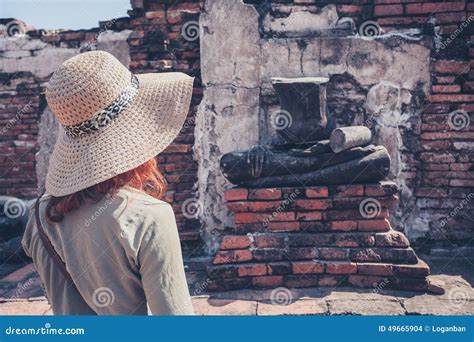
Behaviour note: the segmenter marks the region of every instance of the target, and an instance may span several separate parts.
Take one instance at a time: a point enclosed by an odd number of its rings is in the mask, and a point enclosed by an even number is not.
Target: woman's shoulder
[[[171,205],[168,203],[149,195],[142,191],[129,187],[123,187],[117,191],[117,195],[125,200],[126,204],[126,208],[131,211],[139,210],[141,212],[145,212],[149,215],[154,216],[163,217],[163,215],[170,214],[174,217]]]

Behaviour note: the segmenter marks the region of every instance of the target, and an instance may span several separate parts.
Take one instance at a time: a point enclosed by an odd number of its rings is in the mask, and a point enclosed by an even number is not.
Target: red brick
[[[429,100],[429,101],[434,102],[474,102],[474,94],[460,94],[458,95],[430,95]]]
[[[255,236],[255,246],[258,248],[267,248],[271,247],[276,248],[283,248],[285,244],[285,237],[283,236],[267,235],[259,235]]]
[[[330,274],[349,274],[356,273],[357,271],[357,265],[356,263],[348,262],[333,262],[329,263],[326,263],[326,272]]]
[[[313,287],[318,286],[319,281],[321,276],[319,275],[314,275],[308,274],[310,275],[295,275],[287,276],[285,282],[285,286],[291,288],[309,287]]]
[[[301,199],[295,201],[295,206],[297,210],[323,210],[328,208],[331,207],[331,201],[329,200],[319,200],[311,199],[309,200]]]
[[[319,251],[320,253],[320,258],[324,260],[343,260],[348,259],[348,250],[345,248],[322,247]]]
[[[234,213],[239,212],[270,212],[275,211],[282,207],[281,202],[271,201],[257,201],[253,202],[245,201],[237,201],[233,202],[227,202],[227,208]]]
[[[324,271],[324,265],[320,263],[316,262],[296,262],[292,263],[292,272],[295,274],[316,274],[323,273]]]
[[[226,201],[233,201],[246,200],[248,197],[248,190],[246,189],[228,189],[230,190],[226,190],[224,194],[224,197]]]
[[[311,211],[309,212],[298,212],[296,218],[296,220],[309,221],[318,221],[322,219],[322,212],[316,211]]]
[[[407,4],[405,7],[406,13],[411,14],[429,14],[439,12],[462,11],[465,7],[464,1],[458,2],[449,2],[427,3],[423,3]]]
[[[335,191],[335,195],[339,197],[345,197],[345,196],[349,197],[358,196],[362,196],[364,192],[364,188],[363,185],[342,185],[340,186],[336,186]]]
[[[310,198],[328,197],[329,196],[328,189],[327,187],[310,187],[312,188],[307,188],[305,191],[307,197]]]
[[[393,274],[393,267],[391,264],[373,263],[357,263],[358,271],[358,273],[370,275],[383,276],[389,276]]]
[[[387,279],[379,276],[365,275],[350,275],[348,279],[349,284],[353,286],[364,288],[377,288],[379,284],[381,284],[387,282]]]
[[[460,85],[433,85],[432,88],[432,92],[435,93],[459,93],[461,89]]]
[[[286,257],[291,260],[296,260],[313,259],[317,258],[319,255],[318,249],[314,247],[293,247],[289,249],[290,250],[286,253]]]
[[[339,15],[342,14],[348,15],[349,14],[353,15],[362,13],[362,6],[354,5],[337,5],[337,10]]]
[[[295,219],[295,212],[278,212],[280,213],[274,212],[271,216],[270,214],[254,213],[247,213],[235,213],[235,223],[262,223],[272,221],[291,221]]]
[[[248,236],[224,236],[221,243],[220,248],[221,249],[243,249],[249,247],[251,242]]]
[[[251,190],[249,194],[249,199],[280,199],[282,194],[281,189],[254,189],[256,190]]]
[[[269,287],[277,287],[283,285],[283,276],[262,276],[260,277],[256,277],[252,279],[252,285],[256,287],[260,287],[264,288]]]
[[[330,286],[332,287],[340,285],[343,281],[345,279],[338,277],[340,276],[332,275],[321,275],[318,282],[318,286]]]
[[[434,69],[436,72],[445,73],[449,73],[464,74],[469,72],[470,70],[470,64],[469,62],[465,62],[448,60],[441,60],[433,63]]]
[[[371,231],[375,232],[382,231],[388,231],[391,227],[390,223],[387,219],[381,220],[373,219],[375,220],[361,220],[357,221],[358,229],[360,231]]]
[[[284,231],[298,231],[300,228],[300,223],[298,222],[269,222],[267,228],[268,230],[275,231],[283,232]]]
[[[335,231],[353,231],[357,230],[357,221],[333,221],[331,222],[330,223],[330,230]]]
[[[266,275],[267,271],[267,266],[264,264],[248,264],[246,265],[242,265],[237,268],[237,272],[239,277],[250,276],[257,276]]]
[[[227,251],[218,251],[213,261],[214,264],[218,264],[233,263],[249,261],[252,259],[252,252],[248,250],[232,250]]]
[[[378,5],[374,7],[374,15],[377,16],[392,16],[399,15],[403,14],[403,6],[401,5]]]

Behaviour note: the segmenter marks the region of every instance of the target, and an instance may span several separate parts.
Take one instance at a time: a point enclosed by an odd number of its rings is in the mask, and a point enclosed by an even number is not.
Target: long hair
[[[138,167],[95,185],[85,189],[69,195],[58,197],[52,197],[47,205],[45,214],[47,222],[51,223],[61,221],[66,214],[78,208],[87,201],[91,201],[95,203],[99,201],[107,194],[113,195],[122,187],[126,185],[142,191],[160,200],[166,191],[166,181],[158,168],[155,157]]]

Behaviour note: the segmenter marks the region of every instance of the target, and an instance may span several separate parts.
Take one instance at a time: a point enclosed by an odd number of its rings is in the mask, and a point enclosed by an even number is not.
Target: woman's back
[[[55,249],[65,264],[77,288],[72,285],[59,270],[44,247],[38,234],[33,210],[23,240],[24,249],[32,258],[44,284],[46,294],[55,314],[145,315],[150,314],[192,314],[193,312],[184,272],[179,238],[174,216],[171,206],[144,193],[129,187],[121,187],[114,196],[104,196],[98,203],[86,203],[66,214],[59,223],[48,224],[45,219],[45,208],[51,196],[45,195],[40,202],[40,218],[45,231]]]

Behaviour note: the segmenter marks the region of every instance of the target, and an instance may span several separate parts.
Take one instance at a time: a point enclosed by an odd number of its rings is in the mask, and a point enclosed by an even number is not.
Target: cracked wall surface
[[[269,143],[274,135],[268,119],[273,111],[279,108],[278,100],[270,82],[273,77],[329,76],[331,80],[328,86],[328,107],[339,126],[364,124],[372,128],[375,142],[386,146],[392,158],[391,176],[402,188],[401,205],[395,216],[395,224],[402,224],[408,235],[416,236],[419,225],[414,228],[411,210],[413,206],[412,184],[408,182],[415,167],[414,155],[419,148],[411,136],[420,134],[420,110],[429,93],[430,85],[429,59],[430,55],[430,39],[398,34],[383,35],[375,39],[362,38],[349,30],[346,24],[339,30],[335,30],[341,18],[337,17],[335,6],[330,5],[315,13],[298,12],[283,19],[260,18],[254,6],[239,1],[207,0],[201,19],[201,49],[202,71],[205,88],[196,126],[196,153],[199,161],[199,189],[200,201],[206,210],[202,216],[205,231],[213,242],[218,234],[210,234],[217,229],[222,229],[230,224],[229,214],[223,204],[223,190],[231,186],[220,173],[218,161],[223,154],[231,151],[249,148],[258,142]],[[306,18],[314,24],[293,21],[296,16]],[[240,13],[231,18],[227,13]],[[214,244],[210,242],[209,247],[214,248]],[[342,37],[342,30],[347,36]]]

